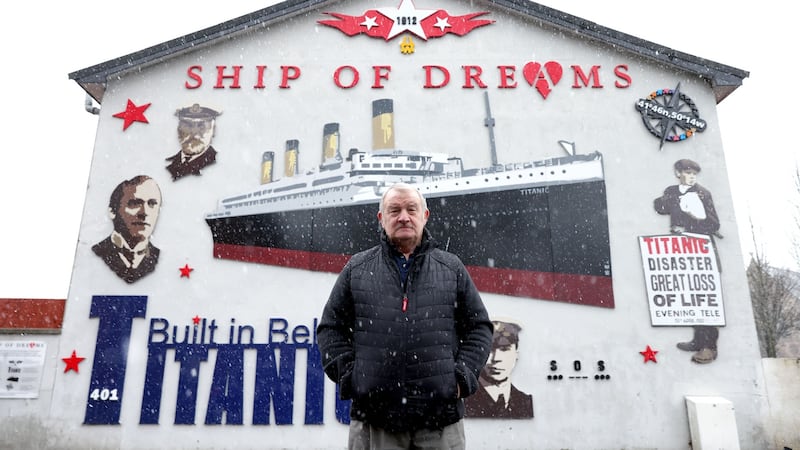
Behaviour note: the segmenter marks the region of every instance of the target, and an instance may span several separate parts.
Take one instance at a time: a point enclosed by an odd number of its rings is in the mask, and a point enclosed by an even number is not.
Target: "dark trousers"
[[[399,433],[390,433],[382,429],[357,420],[350,420],[348,450],[411,450],[465,450],[465,437],[463,425],[463,421],[459,421],[442,429],[425,429]]]

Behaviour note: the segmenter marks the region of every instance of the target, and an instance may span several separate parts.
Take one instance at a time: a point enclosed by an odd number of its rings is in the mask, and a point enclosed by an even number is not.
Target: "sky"
[[[0,169],[0,195],[3,219],[0,226],[0,298],[67,298],[88,180],[98,118],[84,110],[85,93],[67,74],[164,42],[269,6],[273,1],[238,0],[226,2],[171,0],[142,0],[120,3],[99,0],[49,1],[18,2],[0,17],[3,66],[0,72],[4,108],[0,109],[4,134],[9,140]],[[762,0],[757,7],[738,7],[729,2],[703,0],[696,2],[646,2],[639,0],[546,0],[539,3],[664,46],[751,72],[744,84],[717,106],[744,259],[753,252],[752,225],[759,248],[773,266],[798,269],[791,250],[793,238],[800,239],[800,228],[794,222],[794,205],[800,201],[792,176],[800,160],[796,142],[795,115],[787,108],[794,103],[792,81],[800,71],[800,63],[794,53],[779,53],[795,40],[796,23],[785,2]],[[421,6],[436,6],[434,0],[416,1]],[[393,0],[375,0],[380,5],[392,6]]]

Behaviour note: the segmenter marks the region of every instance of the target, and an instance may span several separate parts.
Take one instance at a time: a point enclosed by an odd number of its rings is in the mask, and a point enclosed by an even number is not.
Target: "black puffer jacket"
[[[478,292],[461,261],[454,255],[437,248],[426,229],[423,242],[415,251],[412,266],[409,270],[407,288],[407,311],[402,311],[404,292],[392,249],[384,233],[381,245],[353,256],[336,280],[316,332],[326,375],[339,384],[342,399],[352,399],[351,418],[369,423],[392,432],[440,428],[458,421],[464,414],[463,401],[457,396],[465,397],[475,392],[478,386],[477,378],[488,357],[492,341],[492,325]]]

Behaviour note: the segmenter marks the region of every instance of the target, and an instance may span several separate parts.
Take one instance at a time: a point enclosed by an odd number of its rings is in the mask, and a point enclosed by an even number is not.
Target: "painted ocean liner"
[[[414,185],[425,195],[432,216],[427,226],[441,247],[460,256],[480,291],[494,293],[614,308],[612,285],[605,186],[602,157],[599,153],[563,156],[538,161],[509,164],[496,164],[491,116],[486,98],[493,164],[487,168],[464,169],[461,159],[442,153],[398,150],[394,147],[393,102],[389,98],[373,101],[373,147],[371,151],[350,150],[344,159],[339,150],[339,124],[330,122],[323,127],[323,161],[318,168],[300,175],[297,165],[300,142],[293,140],[286,141],[283,179],[272,180],[274,152],[264,152],[262,163],[262,185],[247,192],[221,199],[216,210],[205,216],[212,232],[214,257],[318,271],[339,272],[351,255],[378,243],[377,203],[387,186],[400,181]]]

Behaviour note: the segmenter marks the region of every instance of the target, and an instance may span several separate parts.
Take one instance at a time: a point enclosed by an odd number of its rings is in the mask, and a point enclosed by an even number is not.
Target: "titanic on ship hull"
[[[524,163],[496,164],[486,168],[464,169],[461,159],[442,153],[407,151],[394,149],[392,99],[373,101],[373,149],[367,153],[352,149],[346,159],[340,157],[338,123],[325,124],[323,131],[323,162],[317,169],[299,175],[297,160],[299,143],[295,140],[286,141],[284,178],[272,180],[273,152],[263,153],[261,185],[247,192],[220,200],[217,209],[205,216],[214,240],[214,257],[325,272],[339,272],[352,254],[377,245],[379,224],[376,217],[379,199],[387,186],[400,181],[416,186],[425,196],[432,216],[427,226],[441,247],[461,257],[480,291],[500,294],[614,308],[613,298],[605,186],[601,154],[571,155]]]

